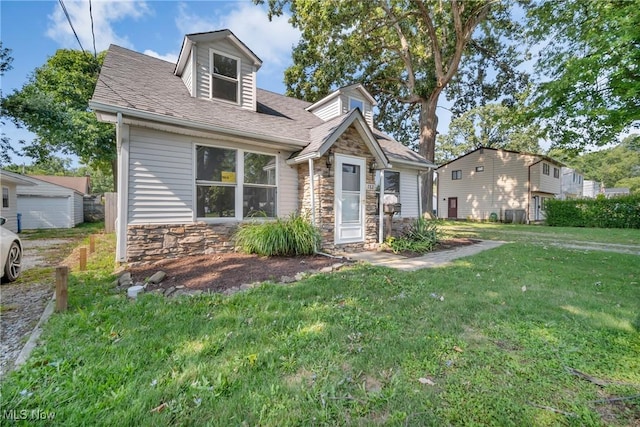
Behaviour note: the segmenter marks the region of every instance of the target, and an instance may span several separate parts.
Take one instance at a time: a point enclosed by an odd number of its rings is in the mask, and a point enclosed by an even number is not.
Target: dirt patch
[[[281,282],[294,281],[295,276],[300,273],[313,272],[334,266],[339,263],[348,263],[347,259],[333,258],[321,256],[287,257],[265,257],[235,253],[205,255],[163,260],[156,263],[136,266],[129,268],[134,283],[143,282],[158,271],[164,271],[167,275],[166,279],[158,285],[149,285],[146,291],[182,286],[188,290],[197,290],[217,292],[222,292],[248,284],[268,281]],[[479,241],[463,238],[446,240],[438,244],[435,251],[449,250],[456,247],[471,245]],[[406,257],[423,255],[409,252],[400,254]]]

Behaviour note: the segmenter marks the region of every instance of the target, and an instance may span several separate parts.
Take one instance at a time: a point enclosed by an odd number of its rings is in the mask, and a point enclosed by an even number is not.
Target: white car
[[[6,218],[0,217],[0,261],[1,263],[2,281],[13,282],[19,277],[21,271],[22,257],[22,244],[20,238],[14,233],[1,226],[6,222]]]

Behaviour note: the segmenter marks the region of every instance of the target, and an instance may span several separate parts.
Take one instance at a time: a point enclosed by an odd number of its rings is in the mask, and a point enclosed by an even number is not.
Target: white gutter
[[[245,138],[251,138],[279,143],[288,143],[297,146],[303,147],[308,145],[308,141],[284,137],[275,137],[267,136],[261,133],[257,133],[238,130],[231,130],[225,127],[206,124],[160,114],[147,112],[132,108],[122,107],[116,106],[95,101],[89,101],[89,107],[95,111],[99,111],[117,114],[125,114],[130,116],[158,122],[188,127],[237,136]]]
[[[116,131],[117,154],[118,153],[117,162],[118,168],[117,172],[118,176],[117,201],[117,215],[115,227],[117,243],[116,248],[116,262],[126,262],[127,240],[127,224],[128,194],[127,190],[128,184],[129,142],[128,137],[128,131],[125,139],[121,112],[117,112]]]
[[[313,226],[317,226],[315,216],[315,196],[314,173],[314,164],[313,159],[309,158],[308,160],[309,174],[310,184],[311,200],[310,198],[311,206],[311,218]]]

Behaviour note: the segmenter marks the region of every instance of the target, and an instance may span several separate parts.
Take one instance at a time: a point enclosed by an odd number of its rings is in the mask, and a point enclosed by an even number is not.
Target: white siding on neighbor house
[[[193,222],[196,213],[194,196],[195,188],[195,145],[204,145],[222,147],[276,155],[278,159],[277,196],[278,216],[286,216],[298,209],[298,182],[297,169],[286,164],[286,160],[291,153],[277,151],[255,146],[214,139],[197,138],[140,128],[132,126],[130,134],[129,204],[128,224],[180,224]]]
[[[0,205],[0,216],[4,217],[7,220],[4,227],[14,232],[17,232],[17,205],[16,188],[16,184],[4,181],[1,186],[2,187],[8,188],[9,200],[9,206],[5,208]]]
[[[84,222],[84,197],[78,193],[74,193],[73,200],[73,226],[80,224]]]
[[[194,96],[192,84],[193,80],[193,58],[195,47],[190,52],[189,58],[188,58],[184,69],[182,73],[181,79],[189,91],[192,97]]]
[[[457,197],[458,201],[457,218],[488,219],[491,213],[495,213],[501,218],[505,209],[528,209],[528,166],[536,159],[532,156],[509,152],[488,150],[475,151],[448,164],[438,170],[438,217],[448,218],[448,198]],[[452,174],[453,170],[461,170],[462,178],[458,180],[452,180]],[[485,167],[482,172],[476,171],[477,166]]]
[[[149,224],[154,223],[169,224],[190,223],[193,219],[194,166],[192,145],[188,138],[162,132],[133,127],[130,129],[128,204],[128,224]]]
[[[22,229],[28,230],[33,229],[70,228],[74,227],[73,220],[73,198],[70,194],[69,196],[19,196],[18,205],[18,212],[22,213],[21,222]]]
[[[349,104],[350,106],[349,97],[354,98],[359,100],[363,102],[365,112],[364,110],[362,113],[366,121],[370,127],[373,127],[373,119],[372,106],[369,101],[367,101],[360,91],[356,90],[342,92],[339,97],[341,100],[342,109],[342,113],[347,113],[349,110]]]
[[[560,166],[555,165],[545,160],[543,160],[531,167],[531,192],[537,192],[550,193],[559,195],[561,192],[561,177],[554,177],[554,168],[560,169]],[[549,165],[549,174],[547,175],[543,173],[544,164]]]
[[[210,99],[210,49],[214,49],[222,54],[226,54],[240,59],[241,64],[240,69],[240,83],[239,102],[242,107],[251,110],[255,110],[256,102],[256,96],[255,67],[243,53],[227,40],[223,40],[213,43],[200,43],[194,46],[196,53],[196,65],[197,73],[196,96],[199,98]]]

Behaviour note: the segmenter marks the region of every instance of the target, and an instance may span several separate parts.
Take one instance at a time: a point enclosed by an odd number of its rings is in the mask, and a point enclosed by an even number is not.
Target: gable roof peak
[[[205,42],[212,42],[227,39],[248,58],[251,60],[257,71],[262,66],[262,60],[229,29],[222,29],[213,31],[185,34],[180,53],[174,72],[175,75],[180,76],[185,67],[194,44]]]
[[[317,107],[322,105],[341,94],[356,91],[360,92],[366,100],[374,106],[377,105],[377,101],[373,97],[364,87],[361,83],[355,83],[337,89],[328,95],[317,101],[305,109],[308,111],[312,111]]]

